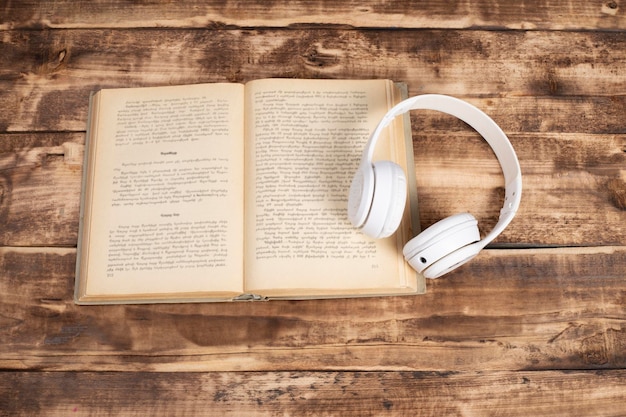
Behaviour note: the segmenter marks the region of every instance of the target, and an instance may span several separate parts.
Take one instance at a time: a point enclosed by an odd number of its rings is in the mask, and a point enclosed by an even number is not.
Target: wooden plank
[[[321,26],[382,27],[405,28],[489,28],[535,30],[539,29],[556,30],[617,30],[626,27],[625,15],[618,1],[588,1],[584,0],[534,1],[531,6],[523,2],[478,0],[466,2],[421,1],[415,4],[395,1],[373,2],[346,1],[338,2],[321,2],[301,0],[297,2],[273,3],[269,5],[262,1],[247,2],[243,5],[233,2],[186,0],[172,3],[164,0],[129,4],[121,0],[103,3],[86,1],[30,1],[10,2],[0,13],[0,29],[21,28],[54,28],[115,27],[119,28],[152,27],[219,27],[228,26],[251,27],[289,27],[306,25]]]
[[[516,217],[494,244],[512,246],[578,246],[623,245],[626,237],[626,135],[593,135],[558,133],[540,134],[509,134],[510,139],[520,160],[523,182],[522,202]],[[425,118],[416,113],[414,124],[414,155],[422,229],[442,218],[465,211],[472,213],[479,221],[479,227],[483,235],[491,230],[497,222],[504,195],[504,182],[499,164],[490,148],[478,135],[467,130],[456,132],[451,117]],[[420,130],[423,125],[443,126],[452,132],[446,133]],[[494,108],[487,111],[498,114],[498,110]]]
[[[413,372],[313,372],[245,373],[36,373],[4,372],[0,385],[0,410],[12,416],[66,415],[81,416],[107,414],[134,416],[156,415],[255,416],[296,415],[301,416],[372,415],[401,415],[424,416],[438,415],[525,416],[531,415],[615,417],[622,416],[626,402],[626,370],[593,372],[521,372],[517,373],[495,372],[441,373]]]
[[[509,135],[521,162],[524,185],[522,203],[517,217],[493,245],[519,246],[579,246],[626,245],[626,135],[597,135],[550,133],[514,133]],[[31,134],[0,134],[0,223],[0,246],[75,246],[77,241],[80,192],[81,188],[81,155],[84,133],[35,133]],[[420,113],[414,115],[414,152],[422,229],[447,216],[464,211],[472,213],[479,221],[479,226],[484,235],[495,225],[503,199],[503,180],[499,165],[486,143],[466,127],[449,118]],[[487,110],[498,113],[498,109],[494,107]]]
[[[582,369],[617,369],[626,367],[626,284],[625,275],[626,247],[507,250],[486,250],[476,259],[442,279],[428,282],[428,294],[418,296],[299,301],[108,306],[75,306],[72,301],[75,252],[71,249],[5,248],[0,249],[0,354],[0,368],[18,370],[105,371],[260,371],[294,370],[471,371]]]
[[[386,78],[407,82],[411,94],[434,92],[473,98],[476,104],[498,111],[498,120],[506,131],[613,133],[624,132],[626,80],[619,75],[626,71],[626,32],[604,33],[445,31],[421,30],[286,30],[269,29],[265,30],[93,30],[4,31],[0,54],[0,99],[0,132],[84,130],[89,92],[99,88],[215,82],[241,82],[264,77],[329,78]]]
[[[3,226],[0,230],[0,245],[35,246],[76,246],[78,225],[84,141],[84,134],[45,133],[33,135],[26,134],[0,135],[0,222]]]

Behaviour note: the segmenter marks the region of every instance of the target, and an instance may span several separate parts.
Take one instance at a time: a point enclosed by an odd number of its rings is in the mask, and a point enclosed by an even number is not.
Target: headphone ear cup
[[[424,275],[426,278],[433,279],[437,278],[453,270],[471,260],[481,251],[482,247],[478,245],[472,245],[470,244],[459,249],[453,252],[431,265],[428,269],[424,271]]]
[[[480,249],[473,246],[464,250],[467,246],[480,240],[480,235],[477,225],[477,221],[470,213],[461,213],[444,219],[432,225],[412,239],[405,245],[403,251],[406,261],[415,269],[428,278],[436,278],[476,256]],[[458,250],[461,255],[455,254]],[[459,257],[463,258],[462,263]]]
[[[407,183],[405,174],[400,166],[390,161],[378,161],[373,164],[374,178],[374,190],[371,207],[366,220],[362,227],[362,231],[367,235],[374,238],[384,238],[389,236],[395,232],[400,224],[406,203],[407,193]]]

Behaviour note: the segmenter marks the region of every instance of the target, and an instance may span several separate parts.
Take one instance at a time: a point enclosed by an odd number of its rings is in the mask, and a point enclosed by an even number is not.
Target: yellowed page
[[[81,277],[87,276],[86,296],[168,294],[202,292],[241,292],[243,275],[243,103],[244,99],[243,86],[238,84],[205,84],[189,86],[102,90],[94,98],[99,112],[95,129],[97,136],[90,145],[92,174],[88,183],[94,191],[86,202],[84,232],[88,240],[82,249],[87,265],[81,267]]]
[[[375,293],[381,290],[415,287],[415,279],[407,279],[406,265],[401,258],[402,239],[398,235],[382,240],[370,239],[352,227],[347,218],[347,196],[350,183],[370,134],[382,117],[394,103],[393,85],[390,81],[304,80],[256,80],[246,85],[246,291],[268,295],[345,294]],[[383,137],[377,149],[377,158],[387,157],[396,160],[395,144]]]

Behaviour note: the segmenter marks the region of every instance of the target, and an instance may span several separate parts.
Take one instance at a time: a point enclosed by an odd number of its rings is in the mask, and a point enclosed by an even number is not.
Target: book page
[[[390,81],[302,80],[281,80],[255,80],[246,85],[246,291],[267,294],[333,294],[343,290],[356,293],[411,286],[406,280],[407,270],[401,254],[402,240],[398,235],[382,240],[370,239],[353,227],[347,219],[347,196],[352,177],[359,163],[365,144],[376,125],[394,103],[393,85]],[[377,149],[377,157],[397,160],[394,150],[398,144],[383,136]]]
[[[89,237],[86,271],[88,277],[86,295],[166,294],[196,292],[241,292],[243,275],[243,86],[238,84],[206,84],[189,86],[102,90],[95,96],[99,109],[96,131],[97,139],[91,143],[92,199],[86,203],[91,209],[85,213],[85,231]]]

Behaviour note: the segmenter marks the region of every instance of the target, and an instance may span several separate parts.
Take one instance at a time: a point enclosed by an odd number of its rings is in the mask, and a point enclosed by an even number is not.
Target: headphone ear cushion
[[[361,165],[353,177],[349,191],[347,212],[348,210],[348,217],[353,226],[357,228],[362,228],[367,219],[371,209],[374,192],[374,187],[375,179],[373,166],[369,165]]]
[[[480,240],[480,235],[477,225],[477,221],[470,213],[461,213],[444,219],[432,225],[412,239],[404,246],[403,253],[407,262],[415,269],[429,278],[435,278],[461,264],[453,254],[467,246]],[[476,249],[472,246],[473,250],[467,249],[461,252],[466,255],[463,263],[475,256],[481,249]]]
[[[400,224],[406,203],[407,195],[407,183],[405,174],[400,166],[390,161],[378,161],[373,164],[374,178],[374,190],[371,207],[366,220],[362,227],[362,231],[367,235],[374,238],[384,238],[389,236],[395,232]]]

